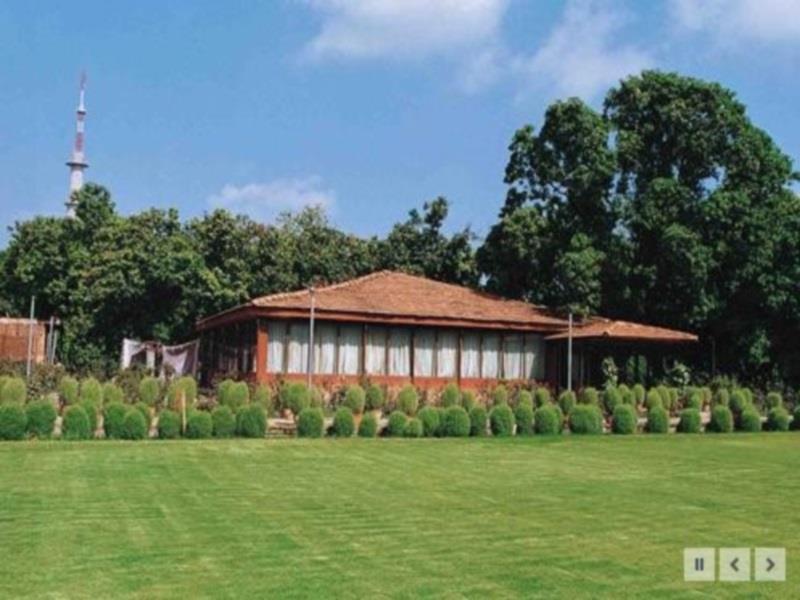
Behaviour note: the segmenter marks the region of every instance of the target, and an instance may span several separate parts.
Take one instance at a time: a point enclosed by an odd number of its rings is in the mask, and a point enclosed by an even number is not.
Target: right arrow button
[[[785,548],[755,548],[755,581],[776,581],[783,582],[786,578],[786,557]]]

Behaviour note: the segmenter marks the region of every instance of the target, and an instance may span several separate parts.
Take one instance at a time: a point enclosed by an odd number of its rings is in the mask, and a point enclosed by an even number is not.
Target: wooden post
[[[255,373],[257,383],[263,383],[266,381],[268,349],[268,330],[266,321],[262,319],[257,320],[256,358]]]
[[[186,413],[186,398],[185,391],[181,385],[179,392],[179,399],[181,410],[181,426],[182,434],[185,435],[186,429],[186,420],[187,422]]]

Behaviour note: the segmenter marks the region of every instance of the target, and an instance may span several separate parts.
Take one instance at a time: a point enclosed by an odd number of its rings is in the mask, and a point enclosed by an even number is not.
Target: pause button
[[[715,548],[684,548],[684,581],[715,581]]]

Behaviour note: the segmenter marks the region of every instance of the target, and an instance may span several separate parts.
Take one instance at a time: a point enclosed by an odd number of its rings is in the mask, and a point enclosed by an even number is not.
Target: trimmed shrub
[[[26,405],[27,432],[33,436],[42,439],[49,438],[52,434],[57,416],[57,412],[50,401],[44,400],[38,400]]]
[[[219,386],[217,399],[219,404],[223,406],[227,406],[234,414],[249,402],[249,389],[246,382],[240,381],[237,382],[228,380],[228,384]]]
[[[312,385],[309,389],[310,406],[316,408],[323,408],[325,404],[325,397],[324,390],[317,386]]]
[[[730,395],[728,390],[724,388],[719,388],[713,397],[712,404],[714,406],[723,406],[728,407],[730,402]]]
[[[196,380],[191,376],[187,375],[178,379],[179,384],[184,391],[186,400],[187,406],[194,406],[198,396],[198,385]],[[249,397],[249,390],[248,395]]]
[[[401,390],[398,395],[396,400],[397,410],[402,411],[405,415],[410,416],[414,415],[417,411],[419,400],[417,389],[410,385],[406,385]]]
[[[513,435],[515,422],[514,414],[506,404],[501,404],[493,407],[489,414],[490,427],[493,435],[497,437],[507,437]]]
[[[461,394],[457,384],[451,383],[446,385],[441,394],[441,407],[448,408],[460,404]]]
[[[121,434],[122,439],[131,440],[141,440],[146,438],[149,430],[149,426],[141,412],[134,409],[131,409],[126,412],[122,425]]]
[[[102,399],[104,405],[115,403],[124,403],[124,393],[121,387],[110,381],[103,383],[102,390]]]
[[[576,403],[575,393],[571,391],[564,391],[559,395],[558,402],[559,406],[563,414],[569,414]]]
[[[669,412],[671,405],[671,400],[669,390],[664,384],[659,385],[655,388],[661,400],[661,406]]]
[[[767,394],[765,400],[765,406],[768,410],[773,408],[782,407],[783,405],[783,400],[782,395],[778,392],[772,391]]]
[[[362,418],[358,428],[358,436],[364,438],[372,438],[376,437],[378,428],[378,422],[376,416],[371,413],[366,413]]]
[[[90,438],[91,433],[89,420],[83,407],[76,405],[68,407],[64,413],[62,425],[62,437],[66,440],[85,440]]]
[[[559,411],[555,406],[549,404],[537,408],[534,414],[534,430],[536,434],[547,435],[552,435],[561,433],[562,425],[562,416]]]
[[[66,376],[60,380],[58,388],[59,395],[62,401],[66,405],[72,405],[77,403],[79,398],[79,383],[74,377]]]
[[[614,408],[612,416],[612,433],[626,435],[636,433],[637,423],[637,415],[635,409],[630,405],[620,403]]]
[[[160,412],[158,422],[158,435],[160,439],[175,439],[179,437],[181,432],[181,419],[177,412],[168,409]]]
[[[388,421],[388,425],[386,430],[386,434],[391,437],[398,437],[403,435],[407,421],[407,417],[405,413],[399,410],[395,410],[390,415]]]
[[[678,408],[678,403],[680,396],[678,389],[674,387],[667,388],[669,400],[669,409],[672,410]]]
[[[532,410],[534,406],[533,395],[527,390],[520,390],[518,395],[517,402],[517,406],[524,406],[529,408]]]
[[[25,403],[27,396],[27,386],[25,380],[17,377],[8,378],[0,391],[0,404],[15,404],[22,405]]]
[[[247,438],[261,438],[265,437],[267,424],[266,414],[261,406],[256,404],[250,404],[240,409],[236,414],[236,432],[241,436]]]
[[[685,408],[680,413],[680,419],[676,429],[680,433],[700,433],[702,424],[700,410],[697,408]]]
[[[620,397],[620,401],[624,404],[632,405],[636,406],[636,399],[633,390],[625,384],[621,384],[617,387]]]
[[[487,434],[488,415],[484,406],[476,405],[469,411],[470,427],[470,435],[476,437],[481,437]]]
[[[229,438],[233,436],[236,430],[236,419],[231,409],[227,406],[218,406],[211,411],[212,423],[212,433],[215,438]]]
[[[541,386],[535,389],[534,394],[534,403],[536,408],[541,408],[539,407],[545,406],[551,403],[551,396],[550,391],[547,387]]]
[[[25,411],[20,403],[14,403],[4,404],[0,406],[0,440],[21,440],[25,438],[27,421]]]
[[[306,384],[299,382],[291,382],[283,385],[280,390],[281,408],[290,410],[296,417],[304,410],[310,407],[310,394]]]
[[[743,412],[749,405],[746,396],[742,390],[736,389],[729,395],[729,407],[734,414],[737,415]]]
[[[355,432],[355,422],[353,412],[349,406],[342,406],[335,413],[333,421],[333,434],[337,437],[352,437]]]
[[[504,385],[500,384],[493,389],[491,395],[492,402],[493,406],[496,406],[504,404],[508,404],[508,393],[507,389]]]
[[[445,437],[445,415],[446,409],[439,407],[433,407],[436,411],[438,415],[439,421],[439,425],[434,436],[439,437]]]
[[[635,402],[637,406],[642,406],[645,401],[646,391],[644,387],[641,383],[637,383],[633,386],[632,390],[634,397]]]
[[[710,387],[704,386],[699,389],[703,403],[703,406],[710,406],[712,402],[713,396],[712,391]]]
[[[322,410],[318,408],[312,408],[308,407],[301,410],[297,418],[297,433],[299,437],[310,438],[321,438],[324,432],[324,416]]]
[[[461,403],[462,407],[469,413],[477,404],[476,396],[474,392],[470,390],[466,390],[462,392]]]
[[[744,394],[746,401],[748,405],[753,405],[754,400],[754,396],[752,390],[747,387],[743,387],[745,388],[741,388],[741,392]]]
[[[517,428],[516,431],[517,435],[521,435],[525,436],[532,435],[534,431],[534,412],[531,406],[525,405],[519,405],[514,412],[515,420]]]
[[[187,415],[186,430],[185,434],[187,438],[194,439],[198,439],[211,438],[213,431],[213,423],[211,415],[207,411],[193,410]]]
[[[103,425],[106,437],[110,439],[120,439],[122,436],[122,429],[127,409],[121,402],[111,402],[104,407],[104,421]]]
[[[170,382],[166,392],[167,402],[167,406],[173,410],[180,412],[181,408],[180,404],[182,395],[185,400],[186,408],[189,409],[195,405],[197,394],[197,384],[193,378],[188,376],[175,379]]]
[[[443,427],[445,436],[450,437],[465,437],[469,436],[471,427],[471,422],[468,414],[464,408],[458,405],[449,407],[445,410]]]
[[[569,423],[570,431],[574,434],[600,434],[603,430],[603,421],[601,412],[597,406],[590,404],[577,404],[569,414]]]
[[[87,400],[83,400],[79,404],[84,410],[87,416],[91,433],[93,437],[96,430],[98,426],[98,406],[92,402]]]
[[[726,404],[718,404],[712,409],[711,418],[707,428],[708,431],[720,433],[725,433],[733,431],[733,416],[731,411]]]
[[[796,430],[800,430],[800,405],[795,407],[795,408],[792,420],[792,429]],[[768,416],[768,424],[769,422],[769,414]],[[784,408],[782,407],[775,407],[778,408]],[[787,415],[788,417],[788,412]]]
[[[101,405],[103,401],[103,390],[102,386],[97,379],[90,377],[89,378],[82,380],[80,386],[80,398],[79,400],[81,403],[88,402],[97,407]]]
[[[385,404],[385,396],[383,388],[375,384],[369,384],[366,389],[365,395],[366,407],[369,410],[379,410],[383,408]]]
[[[661,406],[655,406],[647,411],[646,431],[649,433],[658,434],[668,433],[669,429],[669,416],[666,410]]]
[[[440,426],[440,416],[439,411],[435,408],[430,406],[426,406],[419,410],[418,415],[417,415],[422,425],[422,429],[424,437],[432,437],[436,435]]]
[[[422,437],[423,429],[421,421],[417,418],[409,418],[407,422],[403,433],[404,437],[411,438],[418,438]]]
[[[737,421],[738,430],[745,432],[757,432],[761,431],[762,426],[760,414],[754,408],[747,406],[742,411]]]
[[[604,408],[608,414],[613,414],[615,409],[618,405],[623,403],[620,391],[616,388],[611,386],[604,389],[602,397]]]
[[[350,409],[351,414],[361,414],[364,409],[366,401],[366,395],[364,389],[359,385],[351,385],[346,390],[342,405]]]
[[[152,415],[151,410],[149,406],[143,402],[138,402],[132,406],[133,408],[141,413],[145,420],[148,425],[148,427],[152,419]]]
[[[648,410],[656,407],[663,408],[663,404],[662,397],[656,389],[650,389],[647,393],[645,400],[645,405]]]
[[[684,404],[685,409],[691,409],[699,411],[703,408],[703,400],[702,395],[700,391],[695,389],[690,391],[685,399]]]
[[[599,395],[597,389],[593,387],[586,387],[581,389],[578,397],[578,402],[581,404],[595,405],[599,405]]]
[[[161,383],[156,377],[147,376],[142,379],[139,385],[139,400],[148,406],[156,406],[160,399],[161,395]]]
[[[766,426],[769,431],[787,431],[789,428],[789,413],[781,406],[777,406],[768,410]],[[798,419],[800,416],[800,407],[795,410],[795,420],[794,425],[796,429],[798,426]]]
[[[267,415],[271,414],[273,410],[272,395],[270,387],[264,384],[258,384],[254,389],[252,398],[253,404],[260,405]]]

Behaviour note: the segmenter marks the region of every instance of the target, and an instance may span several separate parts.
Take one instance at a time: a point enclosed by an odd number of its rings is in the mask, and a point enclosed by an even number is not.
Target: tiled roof
[[[501,323],[511,326],[517,325],[522,327],[541,326],[550,330],[562,328],[566,323],[546,309],[522,301],[506,299],[457,285],[448,284],[421,277],[393,271],[381,271],[344,282],[315,289],[315,309],[320,313],[344,313],[377,317],[404,317],[426,320],[452,320],[491,324]],[[249,305],[264,309],[298,309],[308,311],[310,307],[310,293],[307,289],[295,292],[275,294],[254,299]]]
[[[573,339],[587,339],[592,338],[613,339],[633,341],[635,340],[673,342],[695,342],[699,339],[696,335],[682,331],[630,322],[613,320],[596,317],[590,319],[584,324],[577,325],[573,330]],[[567,339],[568,331],[563,331],[545,338],[549,340]]]

